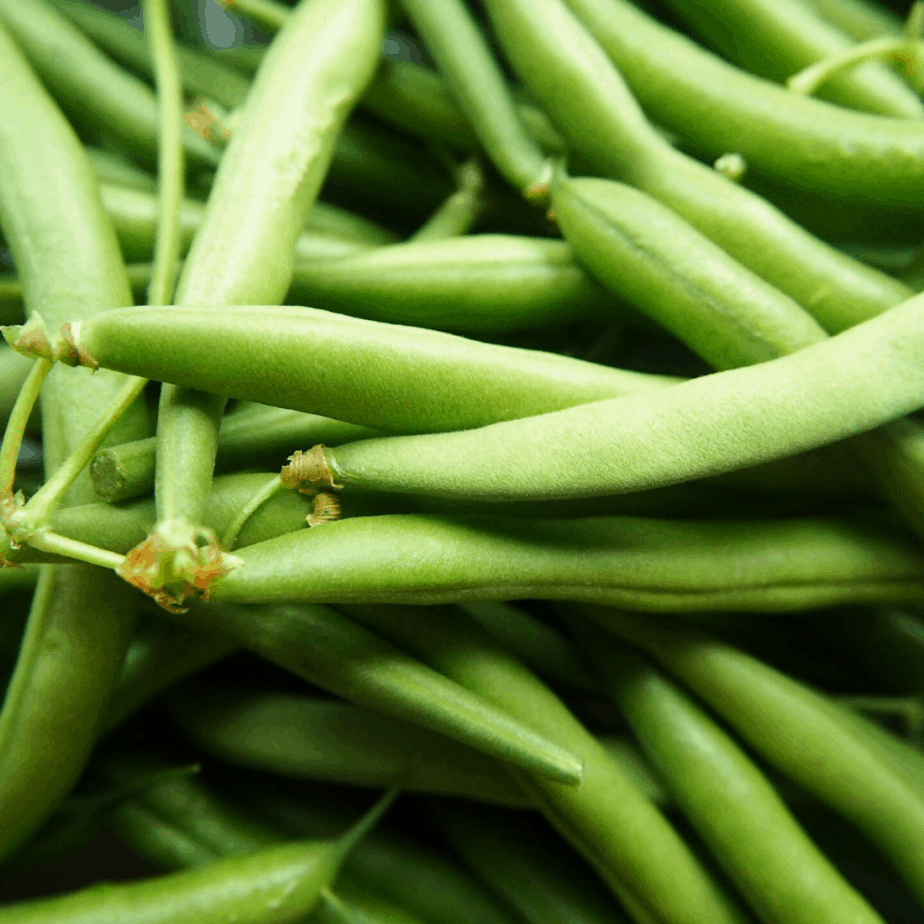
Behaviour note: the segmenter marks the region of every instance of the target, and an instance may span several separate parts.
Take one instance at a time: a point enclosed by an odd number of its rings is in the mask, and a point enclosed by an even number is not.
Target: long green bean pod
[[[22,651],[0,717],[0,855],[7,856],[40,825],[76,781],[89,754],[128,644],[137,606],[105,572],[79,566],[59,571],[45,568],[34,602]],[[0,99],[4,115],[0,123],[0,223],[21,276],[27,309],[54,319],[77,308],[90,313],[105,307],[131,305],[131,295],[115,236],[103,210],[94,173],[74,133],[4,29],[0,26]],[[52,369],[42,394],[45,465],[49,476],[59,467],[123,386],[124,376],[70,376]],[[147,421],[137,405],[124,416],[111,435],[117,441],[146,435]],[[79,478],[67,494],[72,503],[93,498],[88,478]]]
[[[709,45],[739,66],[756,75],[780,82],[816,62],[852,47],[852,38],[824,19],[808,0],[723,0],[717,3],[683,3],[671,1],[669,5],[693,31]],[[903,119],[924,119],[924,105],[907,84],[884,64],[868,63],[827,82],[817,95],[822,98],[848,107]]]
[[[907,847],[924,839],[924,801],[919,788],[909,783],[864,735],[857,732],[838,707],[824,696],[734,648],[686,626],[668,625],[612,610],[589,608],[586,612],[600,624],[644,649],[709,705],[763,758],[864,831],[899,871],[920,902],[924,899],[924,865],[921,852]]]
[[[555,695],[466,616],[453,608],[350,607],[345,610],[355,619],[409,649],[448,677],[512,712],[553,738],[584,755],[585,775],[581,788],[569,790],[557,784],[549,785],[537,775],[517,772],[515,777],[561,834],[589,861],[637,921],[746,921],[736,903],[713,882],[666,819]]]
[[[159,122],[154,94],[148,87],[105,56],[68,20],[45,0],[4,0],[0,5],[0,18],[20,45],[37,71],[61,101],[75,116],[109,128],[120,136],[135,154],[152,164],[157,160]],[[220,158],[217,150],[185,125],[182,142],[190,162],[199,166],[214,167]]]
[[[882,924],[882,919],[846,881],[807,836],[766,777],[737,744],[685,691],[662,675],[643,654],[615,640],[600,628],[579,626],[578,632],[603,684],[609,689],[647,754],[714,855],[762,921],[784,924],[823,924],[833,920]]]
[[[374,71],[384,26],[383,0],[353,0],[346,4],[324,0],[300,6],[287,22],[263,62],[242,110],[241,123],[225,153],[178,285],[176,299],[194,306],[208,303],[281,302],[291,281],[298,232],[325,176],[340,128]],[[219,551],[213,538],[200,531],[217,449],[219,419],[226,399],[167,386],[162,392],[158,424],[157,475],[158,522],[153,532],[151,548],[141,547],[128,567],[133,578],[157,591],[190,576],[201,585],[234,563]]]

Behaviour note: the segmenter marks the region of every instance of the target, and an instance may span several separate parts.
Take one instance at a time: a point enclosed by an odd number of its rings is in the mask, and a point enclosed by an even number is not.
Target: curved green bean
[[[528,801],[501,764],[447,738],[346,703],[278,693],[227,690],[194,683],[187,689],[183,688],[169,697],[170,713],[185,735],[208,753],[235,764],[302,780],[324,780],[348,785],[378,788],[399,777],[407,791],[441,793],[508,806],[527,806]]]
[[[194,607],[182,616],[183,623],[205,631],[223,633],[289,671],[345,699],[395,719],[409,722],[445,735],[514,766],[529,767],[532,771],[573,787],[581,783],[582,763],[573,753],[534,733],[527,725],[458,686],[328,607],[314,606],[237,607],[214,604]]]
[[[406,433],[458,429],[647,390],[668,390],[678,379],[624,371],[555,354],[487,344],[440,332],[357,319],[325,311],[299,307],[202,307],[193,312],[183,307],[135,308],[82,322],[74,336],[102,366],[146,368],[146,377],[248,400],[320,413],[348,422]]]
[[[103,571],[80,567],[57,571],[45,568],[33,604],[26,636],[0,718],[0,854],[6,856],[36,830],[73,785],[86,762],[129,642],[137,602]],[[0,223],[22,278],[26,307],[55,319],[76,309],[91,313],[103,307],[131,304],[131,295],[114,233],[105,216],[92,169],[74,133],[2,26],[0,30]],[[45,468],[49,474],[59,467],[95,422],[101,410],[124,387],[122,376],[62,376],[52,369],[42,394]],[[137,403],[123,418],[111,436],[115,441],[141,437],[147,430],[146,415]],[[79,478],[67,493],[72,504],[93,496],[88,478]]]
[[[588,614],[602,625],[643,648],[713,708],[764,759],[865,832],[895,866],[921,902],[924,898],[924,864],[921,852],[908,847],[924,840],[924,802],[920,788],[913,786],[843,716],[843,711],[823,696],[740,651],[689,628],[663,624],[616,611],[589,609]]]
[[[799,302],[830,332],[838,332],[898,304],[913,293],[901,283],[850,258],[814,237],[761,197],[669,146],[652,128],[601,45],[615,55],[614,46],[625,41],[637,22],[648,23],[643,13],[617,0],[581,0],[573,16],[561,0],[489,0],[487,6],[499,38],[516,71],[565,135],[569,145],[597,172],[631,183],[666,204],[746,266]],[[649,24],[653,33],[642,38],[643,55],[656,54],[654,80],[663,63],[676,61],[665,53],[661,60],[660,26]],[[720,152],[741,150],[736,143]],[[585,19],[585,29],[575,15]]]
[[[345,610],[355,619],[411,651],[445,675],[517,715],[553,739],[584,755],[586,774],[580,789],[568,789],[517,770],[515,778],[557,829],[596,870],[618,898],[640,921],[745,921],[735,901],[712,880],[668,822],[629,777],[552,692],[462,613],[453,608],[384,607],[352,606]]]
[[[762,921],[784,924],[825,924],[833,920],[882,924],[882,919],[856,890],[848,884],[803,831],[769,781],[730,736],[681,688],[664,677],[642,654],[616,641],[599,628],[578,626],[578,635],[586,641],[586,650],[603,684],[610,690],[647,755],[718,861]]]
[[[134,153],[150,163],[156,163],[158,142],[158,116],[154,94],[146,85],[123,70],[102,53],[68,20],[45,0],[4,0],[0,5],[0,16],[36,69],[67,108],[78,117],[106,127],[119,135]],[[190,162],[199,166],[213,167],[218,163],[219,153],[204,139],[185,126],[183,145]]]
[[[306,263],[296,271],[288,299],[332,311],[384,321],[447,330],[479,332],[511,330],[565,322],[619,308],[612,298],[574,262],[570,246],[561,241],[509,235],[482,234],[438,240],[404,243],[337,260]]]
[[[544,203],[551,175],[551,165],[520,123],[502,71],[476,21],[461,0],[403,0],[403,6],[434,57],[458,103],[501,174],[528,199]]]
[[[830,23],[805,0],[723,0],[707,3],[696,0],[691,4],[670,0],[669,6],[691,30],[728,59],[751,73],[782,83],[789,77],[812,64],[853,46],[852,38]],[[883,64],[867,63],[826,83],[819,91],[818,96],[841,105],[902,119],[924,119],[924,106],[914,91],[893,71]]]

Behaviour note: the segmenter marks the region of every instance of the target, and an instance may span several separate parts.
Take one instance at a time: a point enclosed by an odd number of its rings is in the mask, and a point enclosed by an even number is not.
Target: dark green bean
[[[352,617],[415,653],[448,677],[507,709],[584,756],[586,774],[580,789],[568,789],[516,770],[515,777],[560,833],[588,860],[637,921],[740,921],[746,919],[733,900],[714,883],[667,821],[553,693],[460,611],[453,608],[381,607],[350,607],[346,609]]]
[[[802,830],[766,777],[729,735],[679,687],[658,672],[646,657],[596,627],[578,626],[578,632],[602,682],[611,692],[646,753],[713,854],[763,922],[786,924],[824,924],[837,920],[882,924],[882,919],[841,876]]]
[[[914,602],[924,581],[924,561],[911,537],[861,520],[814,519],[746,522],[695,522],[606,517],[566,520],[533,520],[480,516],[445,518],[421,515],[391,515],[347,519],[241,549],[243,566],[215,583],[213,597],[230,602],[300,601],[433,603],[525,598],[585,600],[649,611],[692,612],[714,610],[796,611],[849,602]],[[409,567],[408,550],[413,550],[413,567]]]
[[[231,920],[243,924],[262,924],[270,913],[279,924],[299,921],[317,904],[323,891],[331,882],[353,844],[388,806],[389,801],[380,801],[372,811],[337,841],[303,842],[268,848],[240,857],[224,858],[202,869],[194,869],[156,878],[112,885],[97,885],[69,895],[28,901],[0,908],[0,921],[11,924],[37,924],[54,920],[63,924],[94,924],[107,918],[130,924],[157,921],[217,923]]]
[[[132,26],[121,16],[88,3],[75,0],[50,0],[53,4],[72,21],[105,52],[121,63],[147,76],[152,76],[151,59],[142,32]],[[178,50],[184,88],[189,95],[202,96],[215,101],[228,109],[243,103],[250,82],[238,72],[223,65],[213,57],[181,45]]]
[[[129,642],[137,604],[107,573],[84,566],[62,570],[44,569],[19,658],[0,716],[0,854],[7,856],[41,824],[76,781],[89,754]],[[131,295],[113,231],[103,211],[94,174],[76,136],[6,32],[0,27],[0,222],[23,282],[26,307],[54,319],[75,309],[92,312],[107,306],[131,304]],[[100,411],[123,387],[124,377],[62,376],[52,369],[42,394],[45,471],[52,474],[93,426]],[[123,417],[112,436],[116,441],[139,438],[147,432],[146,414],[138,404]],[[68,499],[73,503],[92,495],[89,480],[82,478],[69,488]]]
[[[103,149],[87,146],[85,149],[99,180],[103,184],[107,184],[154,193],[157,188],[157,181],[154,176],[134,164],[126,158]]]
[[[456,100],[501,174],[528,199],[544,203],[551,175],[551,165],[520,123],[504,75],[475,19],[461,0],[402,0],[403,6],[426,43]]]
[[[924,864],[921,852],[907,847],[924,839],[924,799],[919,788],[909,783],[845,716],[850,714],[816,692],[751,657],[690,628],[666,624],[620,612],[593,608],[586,612],[596,620],[644,649],[714,709],[757,753],[798,784],[863,830],[899,871],[920,901],[924,900]]]
[[[459,807],[445,801],[431,800],[428,806],[444,836],[470,867],[499,894],[513,905],[528,924],[616,924],[628,920],[622,910],[602,888],[599,879],[539,821],[510,813],[484,812],[473,806]]]
[[[278,693],[236,691],[195,683],[170,695],[169,702],[172,715],[186,736],[209,754],[239,765],[304,780],[319,780],[377,788],[399,777],[408,791],[443,793],[502,805],[523,806],[529,803],[501,764],[446,738],[346,703]]]

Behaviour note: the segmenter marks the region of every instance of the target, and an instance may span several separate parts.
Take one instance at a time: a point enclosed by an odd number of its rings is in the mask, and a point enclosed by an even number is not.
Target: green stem
[[[813,95],[823,83],[842,73],[868,61],[884,59],[900,55],[912,77],[917,77],[920,71],[921,44],[919,40],[910,36],[894,37],[888,36],[862,43],[813,64],[789,78],[786,83],[790,90],[801,95]]]
[[[269,31],[274,32],[280,30],[285,24],[289,15],[289,10],[283,5],[272,0],[216,0],[223,9],[251,20],[255,24]]]
[[[226,551],[232,551],[240,531],[248,519],[264,504],[277,494],[284,490],[284,486],[277,474],[259,490],[258,490],[238,514],[228,527],[221,539],[220,546]]]
[[[482,169],[476,158],[472,158],[464,163],[457,171],[458,187],[426,222],[408,239],[416,242],[428,240],[435,240],[464,235],[470,230],[480,216],[485,206],[483,195],[484,189],[484,179]]]
[[[184,124],[182,80],[178,56],[170,30],[169,15],[166,0],[143,0],[142,4],[146,34],[154,69],[158,98],[160,129],[158,181],[159,185],[157,234],[151,282],[148,291],[148,302],[154,305],[171,303],[176,280],[176,266],[179,255],[179,243],[178,216],[184,191],[184,157],[181,139]]]
[[[127,382],[96,423],[65,461],[17,514],[17,519],[35,530],[44,525],[64,494],[91,459],[106,436],[140,394],[147,382],[144,378],[132,377]]]
[[[125,559],[124,555],[106,550],[44,530],[37,533],[30,538],[29,545],[37,549],[108,569],[119,570]]]
[[[21,389],[9,417],[0,448],[0,498],[12,495],[16,466],[27,422],[37,399],[45,378],[52,367],[52,362],[42,359],[36,361]]]

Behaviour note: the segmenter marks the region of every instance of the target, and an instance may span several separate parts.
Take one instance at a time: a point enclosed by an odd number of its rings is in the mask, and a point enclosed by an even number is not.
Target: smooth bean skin
[[[489,0],[487,6],[496,32],[517,73],[566,136],[570,148],[581,155],[595,172],[633,184],[667,205],[747,267],[798,301],[831,333],[841,331],[905,300],[913,293],[900,282],[849,257],[813,236],[767,201],[709,167],[670,147],[652,128],[616,68],[604,52],[612,24],[607,5],[574,7],[574,16],[560,0]],[[586,132],[588,123],[597,126],[596,132]],[[586,29],[575,16],[585,17]],[[622,42],[621,32],[611,41]],[[643,16],[630,10],[625,15]]]
[[[422,842],[386,823],[372,831],[349,856],[343,873],[363,882],[394,901],[402,904],[429,924],[472,924],[514,924],[515,917],[511,910],[437,845]],[[232,791],[248,801],[259,817],[290,836],[319,837],[342,829],[345,820],[352,816],[330,792],[321,792],[299,784],[292,786],[261,786],[249,775],[233,781]],[[338,879],[338,894],[343,881]]]
[[[459,610],[449,607],[350,606],[344,609],[351,617],[412,652],[443,674],[516,715],[584,756],[586,773],[581,788],[571,790],[517,770],[515,778],[557,830],[595,869],[617,898],[629,908],[636,920],[674,922],[743,921],[747,919],[734,900],[713,880],[665,818],[557,696]]]
[[[428,800],[429,815],[435,817],[440,831],[454,849],[480,876],[517,909],[528,924],[621,924],[630,920],[587,867],[537,820],[510,813],[485,812],[474,806],[458,806],[446,800]]]
[[[620,69],[640,102],[653,117],[698,148],[716,157],[727,151],[740,152],[754,169],[796,188],[820,193],[836,201],[851,200],[894,209],[918,207],[924,186],[924,124],[914,120],[890,119],[847,110],[812,98],[802,97],[734,67],[622,0],[567,0],[569,6],[590,28]]]
[[[533,141],[518,118],[505,76],[476,20],[461,0],[403,0],[403,6],[415,27],[424,40],[460,107],[466,115],[488,154],[502,175],[525,196],[537,195],[541,201],[545,197],[533,188],[547,182],[550,169],[541,150]]]
[[[890,34],[898,35],[902,28],[902,20],[891,11],[875,3],[864,0],[810,0],[810,4],[824,17],[858,41],[862,41]]]
[[[215,757],[241,766],[303,780],[323,780],[346,785],[379,788],[400,777],[407,791],[446,794],[500,805],[524,807],[530,804],[501,764],[447,738],[346,703],[278,693],[226,689],[195,683],[170,695],[169,706],[175,722],[195,745]]]
[[[78,566],[63,570],[43,569],[17,666],[7,690],[0,722],[0,855],[8,856],[41,825],[78,779],[89,755],[126,650],[136,615],[137,600],[113,576],[94,568]],[[22,278],[25,304],[30,311],[40,311],[56,323],[61,314],[131,304],[131,295],[115,236],[105,217],[93,171],[76,136],[7,33],[0,24],[0,222]],[[69,376],[52,369],[41,393],[44,464],[49,475],[61,464],[124,385],[123,376]],[[123,417],[110,436],[116,441],[146,436],[148,420],[137,402]],[[76,504],[93,493],[87,477],[82,475],[70,488],[65,499]]]
[[[570,246],[563,241],[508,235],[481,234],[426,242],[398,244],[339,260],[307,263],[297,270],[287,299],[322,309],[383,321],[453,331],[478,332],[506,331],[572,321],[587,315],[619,314],[619,304],[575,263]]]
[[[669,6],[693,32],[725,57],[747,71],[780,83],[809,65],[853,46],[852,38],[827,21],[805,0],[723,0],[717,3],[694,2],[682,3],[670,0]],[[924,119],[924,105],[907,84],[885,64],[869,62],[828,81],[818,89],[817,97],[848,107],[903,119]]]
[[[107,920],[136,924],[222,924],[230,920],[243,924],[265,924],[269,912],[279,924],[301,921],[317,902],[321,892],[335,874],[338,857],[330,845],[323,843],[295,843],[272,847],[244,856],[221,859],[206,867],[128,883],[96,885],[64,896],[33,900],[0,907],[0,922],[6,924],[97,924]]]
[[[184,307],[147,307],[107,315],[81,324],[77,337],[103,367],[145,369],[146,377],[257,402],[323,414],[339,420],[402,433],[460,429],[650,389],[660,390],[678,381],[670,377],[628,372],[553,354],[482,343],[434,331],[375,322],[304,307],[199,307],[193,312]]]
[[[809,838],[761,771],[727,733],[678,685],[665,678],[640,652],[616,641],[599,627],[578,625],[577,635],[587,643],[584,648],[646,753],[707,845],[762,921],[784,924],[828,924],[834,920],[859,924],[882,924],[882,919],[844,879]]]
[[[214,599],[238,603],[286,601],[441,603],[530,598],[584,600],[655,612],[692,612],[733,609],[787,612],[849,602],[914,601],[924,581],[924,560],[910,537],[860,521],[825,519],[743,522],[701,522],[602,517],[568,520],[521,520],[482,516],[440,517],[410,514],[351,518],[241,549],[244,565],[213,584]]]
[[[338,449],[320,449],[336,485],[489,501],[548,499],[613,494],[664,485],[753,465],[860,434],[924,406],[924,314],[924,297],[917,297],[879,317],[793,354],[768,362],[692,379],[678,386],[455,433],[426,434],[363,440]]]
[[[182,616],[182,623],[210,632],[224,633],[236,639],[244,646],[314,684],[370,710],[438,732],[514,766],[522,766],[573,787],[581,783],[582,763],[573,753],[532,732],[528,726],[448,680],[330,608],[317,606],[241,607],[196,605]]]
[[[756,753],[866,833],[895,866],[920,901],[924,900],[924,866],[921,851],[913,848],[924,840],[924,799],[919,788],[912,785],[844,717],[845,711],[817,692],[736,649],[688,627],[645,620],[613,610],[589,608],[584,612],[603,626],[644,649],[726,721]]]
[[[44,80],[72,113],[97,125],[104,125],[120,136],[136,154],[153,164],[157,157],[158,119],[154,94],[146,85],[129,74],[99,51],[74,25],[44,0],[4,0],[0,5],[0,17]],[[195,165],[213,167],[218,163],[220,153],[203,138],[188,128],[183,133],[183,146],[189,161]]]
[[[799,304],[746,268],[660,203],[632,187],[603,179],[558,177],[554,185],[552,203],[556,218],[580,261],[613,292],[622,296],[673,333],[718,370],[770,360],[826,339],[827,333]]]
[[[154,176],[123,157],[102,149],[86,145],[85,150],[101,183],[153,193],[157,191],[157,181]]]

